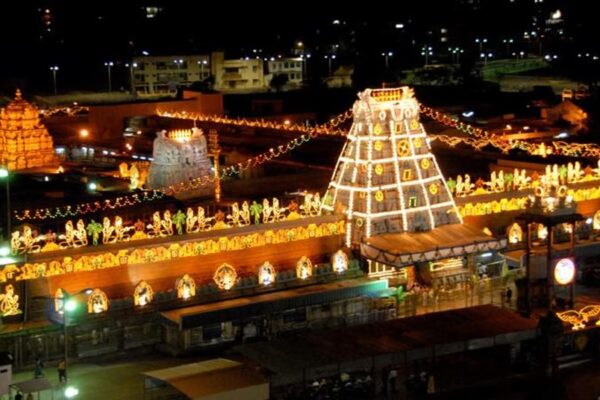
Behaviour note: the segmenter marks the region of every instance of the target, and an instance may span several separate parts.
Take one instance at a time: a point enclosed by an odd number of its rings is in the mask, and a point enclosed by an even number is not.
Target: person
[[[512,289],[509,287],[507,287],[506,292],[506,300],[508,304],[511,304],[512,293]]]
[[[67,382],[66,367],[66,362],[64,358],[59,361],[57,369],[58,371],[59,382]]]
[[[21,391],[18,391],[14,398],[14,400],[23,400],[23,395]]]
[[[40,358],[36,358],[35,368],[34,373],[34,378],[41,378],[43,375],[43,363]]]
[[[398,375],[396,370],[395,369],[391,369],[388,375],[389,386],[389,390],[392,392],[396,392],[397,390],[396,381],[397,383],[397,377]]]

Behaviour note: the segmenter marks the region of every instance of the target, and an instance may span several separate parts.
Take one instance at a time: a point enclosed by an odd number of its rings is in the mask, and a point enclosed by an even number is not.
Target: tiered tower
[[[52,139],[44,125],[40,122],[38,109],[26,101],[22,99],[21,92],[17,89],[14,100],[5,108],[0,109],[0,164],[11,170],[19,170],[37,167],[57,165],[58,161],[55,155]]]
[[[411,232],[428,231],[438,226],[462,222],[434,155],[432,154],[425,130],[419,120],[419,105],[409,87],[400,88],[368,89],[362,92],[353,107],[354,120],[324,199],[322,209],[330,211],[343,212],[347,218],[347,244],[356,243],[375,235],[393,232]]]

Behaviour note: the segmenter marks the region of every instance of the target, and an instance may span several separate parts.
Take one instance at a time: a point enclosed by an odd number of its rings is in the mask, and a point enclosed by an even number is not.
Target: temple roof
[[[15,96],[13,100],[4,108],[0,110],[0,119],[9,119],[13,120],[18,119],[39,119],[39,112],[37,108],[33,105],[27,101],[22,98],[21,90],[16,89]]]

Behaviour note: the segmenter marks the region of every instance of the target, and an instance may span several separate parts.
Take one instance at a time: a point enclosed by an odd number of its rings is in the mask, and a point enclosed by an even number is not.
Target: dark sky
[[[464,12],[470,8],[460,5],[470,0],[430,0],[382,2],[355,2],[330,0],[314,1],[255,1],[251,2],[219,1],[177,0],[164,1],[114,0],[97,1],[89,0],[69,1],[3,0],[0,10],[0,90],[19,84],[34,87],[47,84],[50,64],[61,65],[60,78],[63,82],[71,80],[84,87],[102,73],[104,60],[128,60],[146,50],[153,54],[196,53],[219,49],[227,50],[230,56],[244,55],[254,47],[273,52],[286,51],[295,40],[302,40],[310,46],[327,36],[333,19],[347,21],[346,29],[368,32],[363,41],[374,48],[385,46],[387,31],[383,28],[397,22],[412,21],[411,31],[417,41],[431,27],[437,29],[445,24],[456,36],[456,40],[472,41],[472,36],[480,33],[502,35],[529,23],[533,0],[480,0],[482,12],[474,13]],[[589,46],[596,45],[598,25],[596,13],[591,11],[594,2],[582,0],[545,0],[544,7],[551,9],[560,7],[569,19],[573,31],[586,32],[579,37],[589,39]],[[50,8],[53,18],[53,33],[40,38],[42,31],[41,14],[45,8]],[[142,6],[156,6],[164,8],[155,19],[147,19]]]

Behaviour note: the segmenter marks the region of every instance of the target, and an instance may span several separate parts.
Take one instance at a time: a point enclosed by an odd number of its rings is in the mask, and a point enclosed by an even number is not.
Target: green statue
[[[89,236],[92,236],[92,241],[94,246],[97,246],[100,233],[102,232],[103,228],[101,224],[96,222],[92,219],[90,223],[87,226],[87,232]]]
[[[183,227],[185,224],[186,219],[186,215],[180,210],[178,210],[176,214],[173,217],[173,222],[175,223],[178,235],[182,235],[183,233]]]
[[[259,225],[260,221],[260,217],[263,210],[263,207],[255,201],[254,200],[250,208],[251,215],[255,216],[254,217],[254,223]]]

